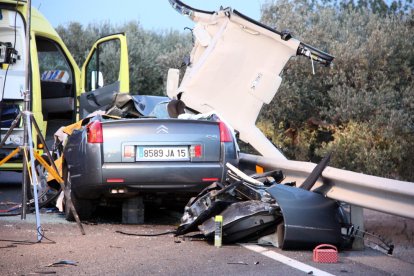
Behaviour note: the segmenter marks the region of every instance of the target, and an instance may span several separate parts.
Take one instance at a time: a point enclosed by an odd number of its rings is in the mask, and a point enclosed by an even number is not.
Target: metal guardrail
[[[331,167],[327,167],[323,172],[315,187],[325,195],[330,198],[358,206],[386,213],[404,217],[414,219],[414,183],[395,180],[373,176],[335,168]],[[251,166],[258,165],[268,170],[282,170],[286,176],[285,181],[294,181],[301,184],[317,164],[306,162],[266,158],[261,156],[248,154],[240,154],[240,165]]]

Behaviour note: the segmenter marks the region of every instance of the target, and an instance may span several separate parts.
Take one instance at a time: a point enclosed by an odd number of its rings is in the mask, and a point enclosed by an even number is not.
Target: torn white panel
[[[281,81],[280,74],[290,57],[295,56],[300,42],[293,38],[288,41],[282,40],[279,35],[242,18],[230,10],[225,9],[211,15],[195,13],[193,19],[197,24],[195,28],[197,32],[195,44],[191,54],[191,65],[188,67],[180,86],[174,94],[168,94],[172,99],[181,93],[181,98],[187,106],[202,113],[207,113],[214,110],[221,114],[231,126],[239,132],[242,140],[249,143],[264,156],[286,159],[260,131],[255,125],[258,116],[263,104],[269,104],[279,88]]]

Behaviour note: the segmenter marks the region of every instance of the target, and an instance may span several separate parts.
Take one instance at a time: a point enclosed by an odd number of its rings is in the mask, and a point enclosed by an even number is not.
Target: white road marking
[[[309,274],[321,276],[334,276],[334,275],[316,268],[298,261],[285,256],[276,252],[267,249],[261,246],[249,244],[242,244],[240,245],[250,250],[263,255],[277,261],[287,265],[291,267],[302,271]]]

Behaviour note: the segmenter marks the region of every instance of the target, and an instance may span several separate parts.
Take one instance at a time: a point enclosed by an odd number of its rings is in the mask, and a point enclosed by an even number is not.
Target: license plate
[[[137,149],[136,161],[185,161],[189,160],[188,147],[182,147],[178,146],[174,147],[158,147],[138,146]]]

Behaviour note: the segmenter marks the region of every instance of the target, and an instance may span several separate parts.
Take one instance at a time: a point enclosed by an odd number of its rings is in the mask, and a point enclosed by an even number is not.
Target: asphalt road
[[[339,262],[334,264],[323,264],[312,262],[312,251],[283,251],[274,247],[259,247],[248,245],[228,245],[218,248],[206,241],[188,237],[178,238],[171,235],[152,237],[126,236],[115,231],[122,231],[132,233],[150,234],[160,233],[175,229],[179,222],[180,213],[172,210],[147,209],[146,225],[124,225],[120,223],[120,211],[115,209],[101,209],[95,221],[84,225],[86,235],[82,235],[76,223],[69,223],[59,213],[42,213],[40,217],[45,238],[38,244],[35,219],[34,214],[29,214],[25,220],[21,220],[19,216],[0,218],[0,275],[22,275],[45,274],[70,275],[193,275],[203,274],[208,275],[302,275],[306,274],[323,275],[413,275],[414,267],[414,221],[370,211],[366,211],[366,228],[392,240],[396,247],[394,256],[388,256],[377,250],[367,247],[362,251],[345,251],[339,253]],[[4,199],[15,200],[16,193],[1,186],[0,191],[0,202],[4,202]],[[60,261],[68,261],[72,264],[58,265],[51,265]]]

